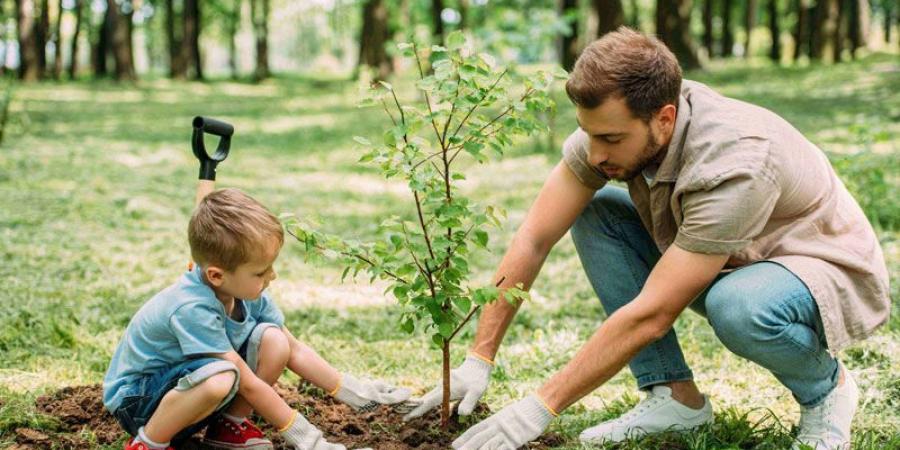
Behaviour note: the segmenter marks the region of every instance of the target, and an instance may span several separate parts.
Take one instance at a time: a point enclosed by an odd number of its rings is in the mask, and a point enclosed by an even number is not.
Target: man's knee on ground
[[[289,340],[286,335],[280,328],[274,327],[269,327],[264,331],[260,341],[259,356],[259,363],[279,365],[283,367],[287,365],[291,352]]]

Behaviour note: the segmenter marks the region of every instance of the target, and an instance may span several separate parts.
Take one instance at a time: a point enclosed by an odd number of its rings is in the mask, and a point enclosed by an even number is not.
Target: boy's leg
[[[270,385],[274,385],[283,372],[290,356],[290,344],[285,334],[277,325],[269,323],[262,323],[255,328],[245,344],[246,347],[242,353],[250,367],[258,377]],[[252,411],[252,407],[243,397],[238,394],[232,403],[224,412],[234,417],[243,418],[248,416]]]
[[[201,358],[188,361],[144,379],[135,395],[128,397],[113,414],[129,434],[137,437],[142,430],[145,438],[161,444],[186,438],[202,427],[203,419],[217,409],[227,404],[237,391],[237,370],[231,362],[213,358]]]

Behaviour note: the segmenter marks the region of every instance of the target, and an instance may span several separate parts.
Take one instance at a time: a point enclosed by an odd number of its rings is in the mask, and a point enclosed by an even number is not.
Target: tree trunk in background
[[[232,79],[238,79],[237,54],[236,36],[240,23],[242,0],[233,0],[229,19],[228,17],[226,28],[229,43],[228,45],[229,57],[228,62]]]
[[[744,58],[749,58],[751,54],[751,40],[752,32],[756,24],[756,14],[757,4],[756,0],[746,0],[745,5],[746,6],[745,13],[745,21],[744,25],[745,31],[744,54]]]
[[[850,43],[850,54],[852,58],[856,58],[856,54],[858,49],[867,45],[870,27],[870,6],[868,0],[850,0],[848,15],[848,36]]]
[[[34,33],[35,29],[34,23],[35,23],[34,17],[35,7],[34,0],[16,0],[17,12],[17,29],[20,57],[19,74],[19,78],[25,81],[36,81],[39,77],[39,72],[37,51]]]
[[[360,51],[356,71],[358,76],[364,65],[372,68],[375,72],[374,80],[385,80],[390,75],[392,67],[385,48],[386,43],[389,37],[388,26],[388,13],[384,0],[367,0],[363,7],[363,22],[360,37]]]
[[[837,0],[837,12],[836,22],[837,26],[835,34],[834,44],[832,48],[832,61],[836,63],[841,62],[844,45],[847,35],[846,7],[847,1],[845,0]]]
[[[257,81],[265,79],[270,76],[270,72],[268,58],[268,31],[269,9],[269,0],[251,0],[251,18],[253,25],[256,47],[256,67],[254,73],[254,77]]]
[[[432,27],[433,43],[439,45],[443,45],[444,41],[444,28],[443,21],[441,17],[441,13],[444,8],[443,0],[432,0]]]
[[[793,60],[797,61],[804,52],[805,48],[808,55],[808,40],[807,36],[808,32],[808,18],[809,16],[806,4],[806,0],[794,0],[792,6],[796,13],[796,22],[794,25],[792,36],[794,47]]]
[[[579,31],[577,11],[577,0],[560,0],[558,4],[560,16],[573,18],[569,22],[571,32],[567,35],[561,35],[559,43],[559,54],[561,66],[567,71],[571,71],[580,53],[579,44]]]
[[[44,78],[47,74],[47,67],[46,48],[49,37],[49,0],[41,0],[40,5],[40,14],[39,19],[35,24],[35,46],[37,51],[39,78]]]
[[[815,25],[812,30],[812,42],[810,55],[813,60],[821,60],[826,57],[833,54],[838,29],[838,25],[837,21],[839,12],[838,0],[818,0],[815,10]]]
[[[5,75],[8,45],[7,42],[7,25],[6,11],[5,7],[6,3],[2,0],[0,0],[0,76]]]
[[[625,21],[624,12],[621,0],[593,0],[593,6],[598,19],[597,38],[601,37],[610,32],[614,31],[624,24]]]
[[[169,69],[170,77],[183,79],[186,78],[186,65],[181,53],[181,41],[176,34],[176,12],[174,6],[174,0],[165,0],[166,18],[165,31],[169,57]]]
[[[630,0],[630,15],[628,19],[628,26],[634,29],[638,30],[640,26],[640,9],[637,3],[637,0]]]
[[[94,73],[95,77],[104,77],[108,75],[108,55],[110,47],[112,23],[109,14],[104,14],[103,19],[97,31],[97,41],[92,47],[92,60],[94,68]]]
[[[886,43],[890,43],[891,37],[892,13],[892,9],[891,4],[888,0],[883,2],[884,13],[883,28],[884,33],[884,38]]]
[[[656,25],[657,35],[672,51],[678,59],[683,69],[688,70],[700,67],[689,28],[690,22],[691,0],[658,0],[656,4]]]
[[[61,29],[61,25],[63,18],[63,0],[59,0],[57,3],[57,13],[53,35],[54,49],[54,58],[53,71],[52,71],[54,79],[59,80],[63,69],[62,48]]]
[[[199,0],[185,0],[182,14],[183,22],[183,29],[181,43],[181,53],[180,57],[185,67],[184,74],[187,78],[199,80],[203,79],[202,65],[199,50],[200,18]]]
[[[82,15],[84,0],[74,0],[74,9],[73,13],[75,22],[73,35],[70,44],[70,60],[68,69],[69,79],[73,80],[76,78],[78,70],[78,59],[79,39],[82,23]]]
[[[780,34],[781,34],[779,22],[778,0],[768,0],[769,29],[772,41],[769,56],[775,63],[779,63],[781,59],[781,55]]]
[[[470,7],[469,0],[458,0],[458,5],[460,16],[459,30],[465,30],[469,28],[469,15]]]
[[[131,37],[131,21],[133,10],[126,14],[122,13],[115,0],[107,0],[107,16],[110,21],[110,40],[115,66],[116,79],[122,81],[129,81],[136,79],[132,54]]]
[[[713,22],[713,0],[704,0],[702,15],[703,31],[702,42],[707,54],[707,58],[712,59],[714,55],[713,45],[714,47]]]
[[[722,44],[721,55],[724,57],[729,57],[733,55],[734,39],[732,20],[733,7],[732,0],[724,0],[722,7]]]

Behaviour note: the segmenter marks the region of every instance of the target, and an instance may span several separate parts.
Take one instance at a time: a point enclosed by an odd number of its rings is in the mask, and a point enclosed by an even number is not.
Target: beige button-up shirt
[[[701,83],[684,80],[673,135],[664,158],[650,183],[640,175],[627,182],[629,192],[643,223],[662,253],[672,244],[693,252],[730,255],[726,268],[734,268],[764,260],[779,263],[806,283],[819,308],[829,348],[832,353],[868,336],[890,316],[889,277],[879,242],[865,215],[834,172],[825,155],[790,124],[769,110],[720,95]],[[563,151],[564,160],[584,185],[598,190],[608,181],[604,173],[588,164],[589,135],[579,129],[567,138]]]

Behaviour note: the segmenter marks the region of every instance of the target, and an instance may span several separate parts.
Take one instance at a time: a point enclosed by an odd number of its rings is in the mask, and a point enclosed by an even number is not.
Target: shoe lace
[[[660,403],[664,399],[649,392],[649,395],[640,402],[633,408],[615,420],[621,423],[630,421],[636,417],[644,414],[648,410]]]

